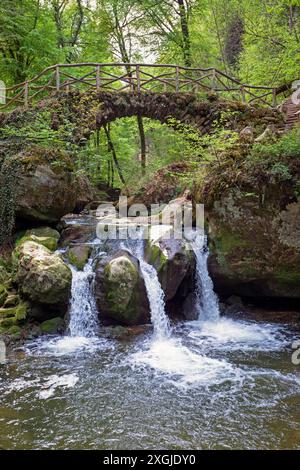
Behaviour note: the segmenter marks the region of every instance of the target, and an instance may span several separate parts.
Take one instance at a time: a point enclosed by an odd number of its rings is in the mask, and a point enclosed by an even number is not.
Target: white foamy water
[[[75,374],[65,374],[61,376],[57,375],[53,375],[49,377],[42,387],[43,389],[38,393],[38,397],[41,399],[47,399],[54,395],[57,388],[60,387],[67,388],[71,388],[75,386],[79,379],[77,375]]]
[[[226,381],[232,382],[241,381],[242,377],[240,370],[226,361],[212,358],[206,356],[195,352],[183,345],[179,339],[171,338],[173,339],[167,339],[152,341],[148,349],[139,351],[131,356],[130,361],[134,368],[136,366],[142,367],[144,365],[149,367],[168,376],[173,385],[186,387],[194,385],[209,386],[222,383]]]
[[[72,287],[69,316],[70,320],[69,322],[68,331],[71,337],[81,337],[86,338],[96,336],[99,327],[98,320],[98,314],[94,296],[92,292],[91,284],[93,279],[92,259],[90,259],[85,266],[83,271],[79,271],[72,266],[70,266],[72,271]]]
[[[197,305],[198,317],[202,320],[211,320],[215,321],[219,320],[220,316],[218,299],[213,288],[213,282],[208,272],[207,263],[209,252],[207,247],[206,238],[203,246],[203,234],[196,235],[191,244],[196,257],[196,285]]]
[[[224,317],[216,321],[201,321],[189,322],[184,325],[184,329],[187,330],[187,337],[191,339],[194,344],[202,345],[200,344],[212,345],[219,348],[234,351],[234,350],[247,351],[274,351],[283,349],[288,343],[283,327],[275,324],[259,323],[239,320],[235,320]]]
[[[154,331],[154,338],[159,339],[169,337],[171,333],[170,327],[170,323],[165,311],[165,297],[164,292],[159,281],[157,272],[155,268],[144,260],[144,244],[141,231],[140,238],[133,240],[128,240],[122,245],[131,251],[133,255],[137,257],[140,263],[141,270],[144,280],[150,306],[151,317],[151,321]]]
[[[144,279],[148,297],[150,306],[151,316],[151,321],[153,325],[154,333],[154,337],[159,339],[169,337],[171,333],[169,320],[165,312],[165,303],[164,299],[165,297],[164,292],[160,284],[157,273],[154,267],[145,262],[144,260],[140,259],[140,265],[141,269]]]

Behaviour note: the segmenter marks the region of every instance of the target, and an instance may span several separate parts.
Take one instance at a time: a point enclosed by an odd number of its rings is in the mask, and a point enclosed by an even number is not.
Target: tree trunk
[[[187,12],[185,7],[184,0],[177,0],[179,8],[179,12],[181,25],[182,37],[182,46],[184,61],[186,67],[191,67],[192,63],[191,58],[191,50],[190,39],[188,23]]]
[[[121,166],[120,168],[119,162],[117,158],[116,152],[111,138],[110,131],[107,127],[108,126],[104,125],[104,128],[107,139],[108,147],[112,155],[114,163],[117,169],[121,181],[126,187],[126,183],[122,173]]]
[[[146,142],[145,133],[142,116],[138,115],[137,118],[139,132],[140,138],[141,159],[141,163],[142,173],[144,176],[146,169]]]

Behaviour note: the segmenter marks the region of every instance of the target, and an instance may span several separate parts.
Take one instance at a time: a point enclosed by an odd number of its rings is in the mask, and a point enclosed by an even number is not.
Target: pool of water
[[[6,363],[0,366],[0,447],[7,449],[233,449],[251,449],[260,448],[273,449],[300,449],[300,366],[293,365],[291,359],[291,343],[300,336],[291,326],[244,321],[222,318],[216,322],[191,322],[174,325],[171,338],[154,340],[151,330],[123,341],[97,337],[91,338],[47,337],[25,344],[23,348],[10,352]]]

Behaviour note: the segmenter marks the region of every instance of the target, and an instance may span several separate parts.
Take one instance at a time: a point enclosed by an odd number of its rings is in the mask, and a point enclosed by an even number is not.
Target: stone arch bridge
[[[137,115],[158,120],[163,123],[170,123],[173,119],[173,126],[177,126],[174,121],[195,126],[200,133],[209,132],[210,128],[225,114],[239,128],[250,123],[254,119],[267,116],[270,123],[279,114],[275,111],[278,88],[263,86],[256,86],[243,83],[215,68],[190,68],[167,64],[137,64],[115,63],[106,64],[89,62],[76,64],[58,64],[47,68],[33,78],[22,83],[6,88],[6,102],[0,106],[0,124],[12,123],[17,116],[32,116],[35,110],[48,109],[52,114],[52,125],[54,129],[58,127],[61,121],[67,119],[74,124],[74,139],[77,141],[83,138],[87,138],[92,131],[118,118]]]

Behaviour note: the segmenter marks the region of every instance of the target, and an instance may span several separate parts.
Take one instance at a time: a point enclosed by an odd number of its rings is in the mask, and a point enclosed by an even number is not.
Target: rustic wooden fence
[[[242,83],[238,80],[215,68],[190,68],[167,64],[137,64],[115,63],[90,63],[64,64],[59,64],[48,67],[33,78],[22,83],[6,88],[6,100],[5,104],[0,105],[0,109],[11,109],[19,105],[28,107],[33,103],[48,96],[53,93],[62,92],[67,92],[76,88],[81,90],[90,89],[97,91],[129,91],[138,93],[149,92],[200,93],[214,92],[230,99],[234,99],[249,103],[258,103],[265,106],[273,107],[277,106],[277,88],[265,86],[257,86]]]

